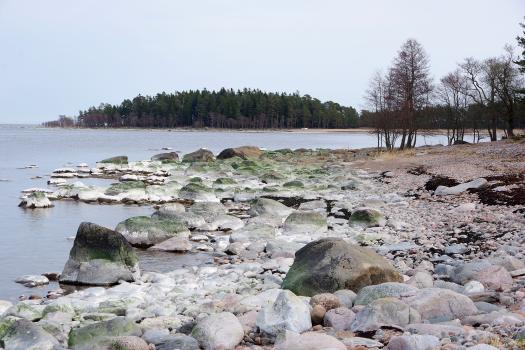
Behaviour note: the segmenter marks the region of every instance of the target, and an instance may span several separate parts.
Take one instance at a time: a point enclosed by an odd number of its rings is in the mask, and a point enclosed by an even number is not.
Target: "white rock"
[[[489,182],[483,178],[479,178],[469,182],[460,184],[452,187],[442,186],[438,186],[434,193],[434,194],[438,196],[447,195],[456,195],[461,193],[469,189],[476,189],[484,186]]]
[[[473,280],[468,282],[464,285],[464,293],[467,294],[481,293],[485,291],[483,284],[478,281]]]
[[[201,347],[206,350],[212,350],[220,348],[228,349],[232,349],[241,342],[244,336],[244,331],[240,322],[232,313],[226,312],[211,315],[200,321],[193,329],[191,334],[199,343]]]
[[[304,332],[312,327],[309,306],[293,293],[287,289],[280,292],[274,303],[269,305],[264,306],[262,310],[258,313],[256,324],[262,332],[266,333],[273,336],[277,336],[278,334],[287,330],[300,333]]]

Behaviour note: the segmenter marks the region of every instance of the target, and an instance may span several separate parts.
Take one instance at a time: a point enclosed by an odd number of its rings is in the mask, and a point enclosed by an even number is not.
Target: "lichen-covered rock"
[[[474,280],[480,282],[488,289],[500,291],[504,291],[509,289],[512,287],[513,279],[509,272],[503,267],[498,265],[494,265],[487,260],[475,260],[461,265],[455,269],[453,275],[451,276],[453,281],[460,284],[464,284]]]
[[[144,192],[146,188],[146,184],[142,181],[126,181],[124,182],[120,182],[111,184],[105,191],[104,194],[111,196],[114,196],[122,194],[127,192],[139,190]]]
[[[218,154],[217,159],[227,159],[235,157],[239,157],[244,159],[251,158],[257,158],[261,156],[264,152],[260,148],[253,146],[240,146],[242,147],[231,148],[227,148],[222,151]]]
[[[322,233],[328,230],[326,217],[322,214],[318,212],[310,211],[297,211],[290,214],[285,220],[283,228],[285,232],[302,233]]]
[[[209,350],[220,349],[232,349],[242,341],[244,335],[244,331],[241,324],[235,315],[229,312],[221,312],[223,313],[213,314],[198,322],[196,326],[193,329],[191,334],[199,343],[202,349]]]
[[[421,321],[421,317],[417,311],[406,304],[394,298],[382,298],[373,301],[357,313],[356,317],[351,326],[351,329],[356,332],[367,332],[374,331],[382,327],[393,327],[391,326],[403,327],[411,323],[417,323]]]
[[[283,290],[279,294],[275,301],[271,304],[265,305],[259,313],[257,317],[256,324],[262,332],[272,336],[276,336],[280,333],[285,332],[286,330],[300,333],[306,331],[312,327],[310,312],[308,305],[293,293],[287,290]]]
[[[294,210],[277,201],[267,198],[259,198],[252,202],[248,213],[253,216],[275,216],[284,218],[293,212]]]
[[[117,225],[115,231],[123,235],[131,245],[141,247],[149,247],[160,243],[174,237],[187,238],[189,237],[189,231],[183,223],[177,220],[168,218],[158,217],[137,216],[129,218]]]
[[[353,211],[350,217],[350,223],[353,225],[363,226],[368,227],[383,226],[386,224],[386,220],[382,213],[375,209],[367,208],[360,208]]]
[[[6,319],[0,320],[0,345],[4,347],[7,350],[51,350],[58,345],[58,341],[51,335],[36,324],[25,319],[4,318]]]
[[[128,157],[126,156],[117,156],[105,159],[104,159],[98,162],[99,163],[106,163],[122,165],[124,164],[128,164]]]
[[[60,282],[64,283],[98,285],[109,285],[117,283],[119,280],[132,281],[136,280],[140,273],[138,265],[138,259],[132,247],[123,236],[119,233],[92,223],[82,222],[79,227],[69,258],[60,277]]]
[[[70,331],[68,341],[68,346],[72,348],[77,348],[85,347],[88,345],[93,347],[98,343],[107,342],[105,343],[110,343],[112,337],[125,336],[141,336],[141,331],[137,324],[132,320],[125,317],[119,316],[106,321],[95,322],[79,328],[75,328]]]
[[[371,250],[348,243],[341,239],[331,238],[326,238],[308,244],[296,252],[294,262],[283,281],[282,288],[290,290],[299,295],[313,296],[313,295],[326,292],[331,293],[341,289],[349,289],[357,292],[365,286],[387,282],[402,282],[402,275],[393,268],[389,262]]]
[[[179,198],[187,200],[192,200],[196,202],[219,202],[219,200],[214,193],[213,189],[199,183],[191,182],[186,185],[180,189],[179,194]]]
[[[402,296],[406,297],[415,295],[418,291],[418,288],[412,286],[407,284],[394,282],[388,282],[375,285],[367,286],[361,289],[358,293],[354,302],[355,305],[365,305],[369,304],[375,300],[388,297],[394,297],[398,298]]]
[[[417,310],[421,314],[421,319],[431,322],[443,322],[476,314],[478,311],[474,303],[470,298],[466,296],[447,289],[435,288],[420,289],[414,296],[401,299],[406,303]]]
[[[23,199],[19,205],[19,207],[22,207],[28,209],[49,208],[54,206],[47,196],[44,192],[35,191],[27,196],[25,199]]]
[[[191,153],[185,154],[183,157],[183,162],[207,162],[212,161],[214,160],[214,156],[212,152],[206,149],[200,149]]]

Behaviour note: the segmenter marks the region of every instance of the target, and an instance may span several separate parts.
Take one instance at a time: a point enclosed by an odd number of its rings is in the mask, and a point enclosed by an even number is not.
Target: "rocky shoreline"
[[[21,206],[29,208],[50,208],[55,200],[75,200],[98,204],[152,204],[155,209],[151,216],[132,217],[109,229],[90,223],[81,223],[68,261],[59,279],[64,283],[92,286],[65,296],[64,290],[51,291],[46,298],[21,301],[16,305],[0,300],[0,348],[13,349],[353,349],[427,350],[434,349],[522,349],[525,345],[525,277],[524,246],[525,234],[524,197],[525,143],[507,141],[493,144],[422,148],[398,156],[374,155],[372,150],[291,150],[263,151],[255,147],[228,148],[216,156],[203,148],[181,158],[174,152],[160,154],[147,161],[129,162],[125,155],[104,160],[91,169],[87,164],[54,170],[49,181],[50,189],[25,189]],[[212,261],[163,273],[141,271],[134,250],[140,249],[181,254],[208,253]],[[83,178],[106,178],[118,181],[105,187],[82,184]],[[36,285],[46,283],[41,276],[25,276],[18,282]]]

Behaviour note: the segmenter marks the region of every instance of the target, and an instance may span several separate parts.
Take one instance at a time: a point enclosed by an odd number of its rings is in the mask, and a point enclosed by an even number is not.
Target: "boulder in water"
[[[126,164],[128,164],[128,157],[126,156],[116,156],[114,157],[108,158],[100,161],[97,163],[102,163],[117,164],[121,165]]]
[[[214,156],[212,152],[206,149],[200,149],[191,153],[189,153],[183,156],[183,161],[186,162],[207,162],[212,161],[214,160]]]
[[[151,160],[154,161],[177,161],[179,158],[178,154],[175,152],[170,152],[166,153],[163,153],[157,154],[151,157]]]
[[[19,205],[19,207],[22,207],[28,209],[45,208],[49,208],[54,206],[49,199],[46,194],[47,193],[37,191],[28,195]]]
[[[261,156],[264,152],[260,148],[253,146],[240,146],[242,147],[231,148],[227,148],[220,152],[216,159],[227,159],[235,157],[239,157],[244,159],[251,158],[257,158]]]
[[[349,289],[356,292],[365,286],[387,282],[402,282],[402,275],[385,259],[369,249],[350,244],[341,239],[333,238],[325,238],[310,243],[296,252],[294,262],[283,281],[282,288],[290,290],[299,295],[311,296],[325,292],[332,293],[341,289]]]
[[[140,273],[138,263],[138,259],[132,247],[123,236],[119,233],[92,223],[84,222],[79,226],[69,258],[60,277],[60,283],[95,285],[110,285],[118,283],[121,280],[130,281],[134,281],[138,278]]]

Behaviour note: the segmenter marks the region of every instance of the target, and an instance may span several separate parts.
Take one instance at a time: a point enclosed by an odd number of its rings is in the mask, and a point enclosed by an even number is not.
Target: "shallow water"
[[[161,148],[170,147],[185,154],[204,146],[216,153],[229,146],[255,145],[269,149],[292,148],[351,148],[374,147],[376,143],[375,136],[364,133],[349,133],[333,132],[311,133],[271,132],[164,131],[150,130],[84,130],[45,129],[37,127],[0,125],[0,299],[16,300],[22,294],[44,294],[57,286],[52,285],[29,289],[13,282],[17,277],[27,274],[39,274],[50,271],[61,271],[67,259],[77,227],[81,221],[90,221],[112,228],[119,222],[131,216],[151,214],[152,210],[149,206],[83,204],[72,201],[56,201],[54,208],[47,209],[25,210],[17,207],[21,190],[32,187],[46,187],[48,176],[54,169],[66,166],[74,166],[83,161],[94,167],[96,161],[116,155],[127,155],[132,160],[149,159],[152,155],[162,152]],[[149,253],[141,253],[142,269],[163,272],[170,268],[208,261],[202,256],[185,256],[170,254],[153,255]],[[444,143],[444,137],[419,138],[420,144]],[[36,164],[39,168],[29,169],[18,169],[30,164]],[[81,179],[85,183],[109,180]],[[41,179],[30,179],[40,175]]]

